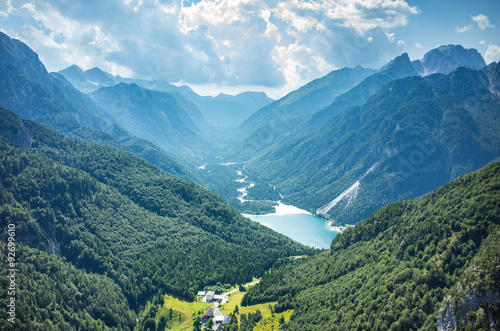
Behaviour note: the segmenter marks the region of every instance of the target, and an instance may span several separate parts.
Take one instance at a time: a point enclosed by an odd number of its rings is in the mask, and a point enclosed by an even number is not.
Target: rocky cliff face
[[[47,71],[39,59],[38,55],[30,49],[27,45],[16,39],[12,39],[0,31],[0,71],[5,78],[7,74],[15,70],[20,74],[28,78],[30,81],[41,84],[46,85],[50,84],[51,79]]]
[[[467,329],[480,330],[500,330],[500,227],[497,226],[495,230],[485,240],[470,266],[464,273],[459,282],[450,290],[450,294],[444,301],[439,312],[438,319],[438,331],[446,331]]]
[[[500,303],[500,296],[498,292],[488,291],[482,295],[478,295],[476,292],[477,286],[473,286],[465,291],[465,297],[455,304],[454,304],[451,296],[446,299],[439,313],[438,320],[438,331],[450,331],[464,328],[468,325],[478,325],[485,324],[484,322],[488,320],[487,324],[495,330],[500,330],[500,325],[494,320],[490,321],[491,317],[490,306],[498,306]]]
[[[30,148],[33,141],[34,130],[30,127],[25,126],[19,117],[12,113],[2,113],[0,119],[0,135],[4,137],[8,140],[9,144],[13,145],[17,147],[21,147]],[[0,106],[0,110],[4,110],[6,109]]]
[[[500,96],[500,62],[493,62],[483,69],[483,70],[486,74],[489,80],[490,84],[490,91],[491,93],[497,95],[495,96]]]
[[[420,74],[427,75],[437,73],[447,74],[460,67],[465,67],[473,69],[481,69],[487,65],[479,52],[475,49],[466,49],[459,45],[445,45],[437,48],[433,49],[425,54],[420,66],[418,63]]]

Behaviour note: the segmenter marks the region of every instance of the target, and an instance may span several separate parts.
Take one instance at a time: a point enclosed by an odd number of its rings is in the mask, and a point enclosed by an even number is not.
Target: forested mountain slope
[[[435,74],[424,78],[414,77],[394,81],[383,87],[362,106],[354,107],[330,121],[314,133],[288,142],[272,151],[254,159],[246,164],[247,169],[255,172],[277,187],[283,195],[293,203],[331,217],[341,222],[356,223],[377,209],[390,202],[417,197],[466,173],[478,169],[500,157],[500,100],[495,92],[498,70],[493,69],[499,65],[495,63],[487,72],[460,68],[448,75]]]
[[[199,160],[213,153],[217,148],[214,144],[205,140],[202,133],[188,113],[170,94],[146,89],[134,84],[121,83],[110,87],[104,87],[90,94],[92,98],[100,107],[102,116],[137,136],[146,139],[165,150],[178,159],[193,160]]]
[[[227,157],[247,160],[252,156],[270,146],[288,138],[288,134],[305,119],[330,104],[338,96],[356,86],[366,78],[377,71],[358,66],[354,68],[344,68],[332,71],[327,75],[311,82],[258,110],[242,123],[235,131],[235,139],[238,143],[233,146],[227,153]]]
[[[54,253],[58,257],[46,257],[40,252],[24,248],[27,257],[20,258],[20,262],[31,274],[48,273],[47,286],[57,286],[63,293],[51,297],[43,293],[46,289],[28,283],[19,282],[21,293],[33,289],[35,296],[47,298],[41,301],[32,301],[18,320],[20,324],[41,323],[47,318],[53,323],[72,323],[71,316],[76,313],[79,319],[104,323],[108,326],[129,326],[134,313],[124,311],[124,297],[128,302],[129,309],[136,309],[140,303],[159,291],[175,294],[191,299],[200,287],[218,282],[231,284],[242,283],[260,275],[281,257],[314,252],[283,236],[245,218],[221,199],[203,188],[185,180],[170,176],[138,157],[106,147],[68,139],[50,129],[30,121],[22,121],[13,113],[0,107],[0,132],[5,138],[0,138],[0,225],[4,242],[8,224],[15,224],[17,242],[38,250]],[[86,304],[72,302],[74,290],[66,292],[60,281],[59,268],[67,269],[71,277],[88,278],[87,273],[97,274],[94,279],[107,287],[101,291],[120,289],[115,296],[100,300],[116,300],[116,305],[111,306],[110,316],[91,305],[87,311],[91,318],[87,318],[84,309]],[[51,260],[54,267],[48,272],[38,266],[36,258],[28,258],[32,254]],[[36,313],[48,302],[61,308],[61,315]]]
[[[136,323],[136,313],[131,309],[120,287],[107,276],[96,273],[88,273],[83,269],[79,269],[58,256],[19,244],[16,248],[16,280],[18,285],[16,289],[16,321],[13,326],[5,317],[0,322],[0,329],[5,330],[108,330],[113,327],[123,330],[133,330]],[[0,301],[4,308],[9,304],[6,299],[11,298],[7,294],[10,283],[7,274],[0,281]],[[8,265],[7,254],[1,254],[0,261],[3,265]],[[0,244],[1,252],[7,252],[7,245],[3,240]],[[17,210],[18,216],[21,211]]]
[[[324,77],[310,83],[258,111],[240,126],[238,132],[240,140],[236,139],[238,143],[226,153],[229,158],[240,158],[245,161],[255,156],[260,156],[264,153],[294,138],[308,134],[320,128],[331,119],[341,114],[353,106],[361,106],[383,86],[397,79],[433,73],[447,74],[459,67],[465,66],[474,69],[479,70],[485,66],[483,59],[476,49],[465,49],[460,45],[448,45],[439,47],[427,52],[422,61],[418,60],[411,62],[406,52],[393,59],[379,70],[363,69],[359,67],[337,70]]]
[[[362,105],[381,88],[390,82],[399,79],[408,77],[417,76],[418,74],[410,60],[407,53],[403,54],[393,59],[378,72],[366,78],[362,82],[346,92],[338,96],[332,104],[317,112],[305,123],[301,125],[300,131],[303,133],[309,133],[319,128],[331,119],[347,110],[353,106],[358,106]]]
[[[272,125],[273,121],[286,120],[294,118],[300,118],[306,115],[312,114],[324,108],[335,100],[336,97],[349,90],[360,83],[367,77],[375,73],[377,70],[370,69],[366,69],[360,66],[353,68],[344,68],[330,72],[328,75],[317,79],[288,94],[282,98],[261,109],[247,119],[240,127],[240,132],[248,133],[258,127],[266,125]]]
[[[13,111],[23,118],[30,119],[46,125],[70,137],[99,144],[134,153],[172,174],[191,180],[200,182],[199,178],[157,146],[147,140],[136,137],[122,128],[105,119],[100,115],[101,111],[90,98],[77,90],[60,75],[49,75],[36,53],[23,43],[18,40],[12,39],[0,31],[0,71],[1,75],[0,84],[0,105]]]
[[[267,272],[261,283],[249,290],[244,299],[245,304],[279,300],[274,309],[278,311],[294,309],[291,320],[283,326],[282,330],[436,330],[440,326],[447,325],[455,318],[456,325],[469,329],[499,329],[500,321],[498,280],[500,276],[499,262],[500,206],[500,163],[497,162],[477,172],[466,175],[418,199],[393,203],[382,208],[354,227],[337,236],[331,244],[331,250],[309,259]]]

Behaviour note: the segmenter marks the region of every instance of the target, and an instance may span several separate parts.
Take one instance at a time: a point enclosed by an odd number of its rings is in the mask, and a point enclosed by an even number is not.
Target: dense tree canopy
[[[457,288],[464,289],[477,282],[474,275],[484,274],[481,284],[498,297],[499,293],[496,281],[500,274],[498,266],[499,247],[495,239],[484,240],[490,235],[497,235],[500,224],[500,163],[496,163],[478,172],[467,175],[419,199],[391,204],[374,213],[355,227],[347,230],[333,240],[330,253],[326,252],[302,262],[298,262],[271,270],[264,275],[262,282],[249,290],[244,298],[244,304],[279,301],[274,308],[277,312],[292,308],[294,312],[290,322],[284,325],[284,330],[351,330],[355,329],[374,330],[436,330],[439,310],[449,293],[460,302],[457,290],[450,291],[459,281],[463,284]],[[487,302],[475,308],[491,313],[485,319],[499,323],[497,302],[492,305]],[[470,267],[475,256],[482,263],[474,262],[477,268]]]
[[[18,242],[36,249],[54,253],[84,273],[101,275],[126,298],[131,309],[135,309],[152,294],[161,291],[192,299],[199,288],[219,282],[225,284],[240,284],[260,276],[281,257],[313,251],[245,218],[220,198],[207,190],[185,180],[170,176],[138,157],[105,147],[67,139],[51,130],[29,121],[22,122],[14,117],[12,132],[24,132],[31,145],[28,149],[10,146],[5,138],[0,138],[0,227],[5,230],[9,224],[15,224]],[[101,314],[94,316],[109,327],[129,324],[128,320],[113,321]],[[21,136],[4,134],[14,143]],[[30,322],[21,318],[20,323]]]

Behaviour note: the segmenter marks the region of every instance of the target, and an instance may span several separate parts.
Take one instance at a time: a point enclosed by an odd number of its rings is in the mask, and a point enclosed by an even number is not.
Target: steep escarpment
[[[492,329],[496,330],[500,328],[500,227],[496,227],[490,234],[483,243],[471,264],[465,271],[461,278],[451,290],[449,295],[445,300],[438,315],[438,330],[443,331],[472,329],[477,330],[483,329],[488,330]]]

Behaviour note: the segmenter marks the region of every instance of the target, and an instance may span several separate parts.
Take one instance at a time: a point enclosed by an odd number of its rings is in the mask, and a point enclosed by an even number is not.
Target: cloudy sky
[[[147,79],[163,79],[173,83],[188,84],[201,94],[235,93],[247,90],[261,90],[276,98],[338,68],[360,65],[377,69],[396,56],[406,51],[412,59],[422,58],[429,49],[444,44],[462,44],[465,48],[477,48],[488,63],[500,60],[500,0],[305,0],[98,0],[0,0],[0,30],[24,42],[37,52],[49,71],[57,71],[75,63],[85,70],[96,66],[115,75]]]

